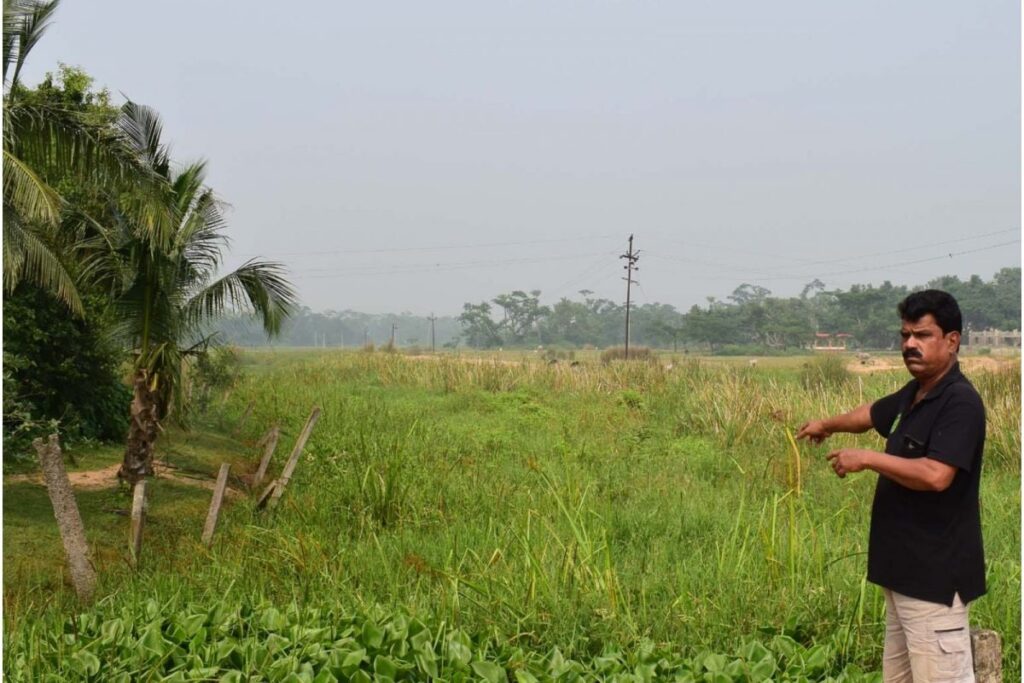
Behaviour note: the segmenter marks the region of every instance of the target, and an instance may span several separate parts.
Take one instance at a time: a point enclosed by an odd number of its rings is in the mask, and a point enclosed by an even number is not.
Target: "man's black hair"
[[[954,297],[945,291],[930,289],[909,294],[897,307],[902,320],[913,322],[920,320],[924,315],[932,314],[944,335],[954,330],[962,334],[962,315],[958,304]]]

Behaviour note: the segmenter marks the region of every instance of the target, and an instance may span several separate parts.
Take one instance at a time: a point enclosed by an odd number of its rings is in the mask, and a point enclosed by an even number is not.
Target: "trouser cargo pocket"
[[[936,647],[930,659],[930,672],[929,681],[940,682],[950,682],[973,681],[970,635],[967,628],[962,627],[950,629],[939,629],[935,631]]]

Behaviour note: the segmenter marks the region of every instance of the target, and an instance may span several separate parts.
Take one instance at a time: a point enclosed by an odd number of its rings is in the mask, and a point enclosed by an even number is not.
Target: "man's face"
[[[903,320],[901,330],[902,343],[901,348],[905,364],[911,375],[920,380],[929,378],[946,370],[959,346],[960,334],[954,331],[944,334],[932,314],[926,314],[916,321]]]

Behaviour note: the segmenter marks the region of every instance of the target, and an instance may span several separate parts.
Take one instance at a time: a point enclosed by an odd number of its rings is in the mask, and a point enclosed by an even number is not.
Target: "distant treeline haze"
[[[976,275],[965,281],[947,275],[919,287],[896,286],[887,281],[880,286],[856,285],[847,290],[828,290],[819,279],[807,284],[798,297],[777,298],[766,288],[744,283],[723,301],[709,296],[706,304],[681,312],[671,305],[656,303],[634,305],[631,312],[631,343],[660,348],[695,348],[717,353],[797,350],[812,344],[815,333],[848,334],[850,348],[881,349],[895,348],[897,338],[895,320],[897,303],[912,290],[928,287],[948,290],[960,301],[966,329],[1019,329],[1021,316],[1021,268],[1004,268],[987,281]],[[477,348],[556,346],[563,347],[605,347],[623,344],[625,305],[581,291],[578,298],[563,298],[553,305],[541,305],[541,290],[518,290],[476,303],[465,302],[461,316],[436,317],[434,342],[438,348],[462,345]],[[395,346],[431,348],[431,320],[407,313],[376,315],[348,311],[317,313],[305,307],[288,322],[275,344],[290,346],[340,346],[387,345],[394,335]],[[268,345],[263,329],[245,317],[225,318],[219,328],[225,342],[246,346]]]

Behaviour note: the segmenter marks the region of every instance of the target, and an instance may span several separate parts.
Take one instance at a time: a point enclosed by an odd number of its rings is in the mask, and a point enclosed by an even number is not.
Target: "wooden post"
[[[275,479],[269,484],[257,500],[256,509],[260,510],[264,508],[269,500],[271,495],[276,488],[277,484],[277,480]]]
[[[265,438],[265,449],[257,471],[253,480],[252,487],[257,488],[261,483],[266,473],[269,463],[274,452],[280,436],[280,430],[277,425],[270,430]]]
[[[140,560],[143,530],[145,518],[146,488],[147,482],[144,478],[136,484],[134,489],[131,516],[130,539],[131,543],[130,550],[130,565],[137,570]]]
[[[64,464],[57,434],[51,434],[46,445],[40,437],[32,442],[37,452],[61,537],[72,582],[79,600],[90,603],[95,593],[96,575],[91,559],[82,521]]]
[[[250,402],[247,406],[244,412],[234,430],[232,434],[235,435],[239,434],[242,429],[253,411],[254,407],[254,403]]]
[[[1001,639],[998,633],[992,630],[971,629],[971,642],[976,683],[1002,683]]]
[[[210,507],[202,535],[202,543],[207,547],[211,546],[214,533],[218,519],[221,506],[227,483],[230,466],[228,463],[223,463],[220,468],[213,494]]]
[[[274,509],[281,497],[293,473],[303,449],[310,436],[313,429],[320,416],[321,411],[319,407],[314,407],[299,437],[276,485],[267,504],[270,509]]]

